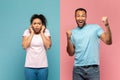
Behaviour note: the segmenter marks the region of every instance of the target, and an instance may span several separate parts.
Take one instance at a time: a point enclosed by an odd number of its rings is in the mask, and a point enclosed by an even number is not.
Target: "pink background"
[[[70,29],[71,29],[76,26],[76,23],[74,17],[74,12],[76,8],[82,7],[86,9],[88,13],[87,22],[88,23],[96,23],[100,25],[104,30],[105,28],[102,23],[101,20],[102,16],[108,16],[112,33],[113,43],[111,46],[106,45],[101,41],[100,53],[101,69],[100,67],[101,73],[101,80],[120,80],[120,35],[119,37],[120,31],[120,8],[119,10],[120,5],[120,1],[118,0],[61,0],[60,5],[60,25],[61,23],[60,28],[61,32],[60,33],[60,45],[61,43],[60,50],[61,51],[60,58],[60,77],[61,79],[59,80],[72,80],[72,75],[73,61],[73,57],[68,56],[67,52],[66,51],[66,31]]]

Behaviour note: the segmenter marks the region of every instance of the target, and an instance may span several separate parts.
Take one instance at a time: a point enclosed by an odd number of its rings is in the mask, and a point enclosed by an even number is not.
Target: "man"
[[[108,21],[108,19],[107,17],[103,17],[102,20],[106,28],[106,29],[104,32],[102,29],[99,25],[95,24],[88,24],[86,23],[87,15],[87,11],[83,8],[79,8],[75,10],[75,18],[77,25],[77,27],[70,31],[70,30],[66,32],[67,38],[67,51],[70,56],[73,56],[74,54],[74,61],[73,76],[73,80],[98,80],[100,79],[99,64],[99,38],[105,43],[108,45],[112,44],[112,40],[111,33]]]

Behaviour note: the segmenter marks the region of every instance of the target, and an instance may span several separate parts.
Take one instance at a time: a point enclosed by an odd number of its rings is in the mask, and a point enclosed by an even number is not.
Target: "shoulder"
[[[26,29],[23,34],[23,36],[29,36],[30,34],[29,29]]]
[[[97,24],[87,24],[87,26],[96,27],[101,27]]]
[[[77,27],[75,29],[74,27],[71,31],[71,32],[75,32],[80,28]]]
[[[50,33],[50,32],[46,27],[45,32],[46,33]]]
[[[46,32],[50,31],[46,28],[45,31]]]
[[[101,29],[101,27],[97,24],[87,24],[88,28],[90,28],[90,30],[94,30]]]
[[[29,31],[29,29],[25,29],[27,30],[23,31],[28,33]]]
[[[29,34],[30,34],[29,29],[26,29],[24,32],[24,33]]]
[[[46,28],[44,33],[46,37],[47,36],[50,36],[50,33],[48,29]]]

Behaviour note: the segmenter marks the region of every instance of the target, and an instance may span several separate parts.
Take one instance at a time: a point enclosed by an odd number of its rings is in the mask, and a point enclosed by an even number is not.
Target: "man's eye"
[[[77,17],[80,17],[80,15],[77,15]]]

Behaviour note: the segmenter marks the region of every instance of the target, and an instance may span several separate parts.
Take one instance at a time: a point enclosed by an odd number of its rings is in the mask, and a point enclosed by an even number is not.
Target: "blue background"
[[[28,28],[30,24],[30,19],[32,15],[36,13],[39,14],[44,14],[46,17],[48,22],[47,27],[50,31],[52,40],[52,45],[51,49],[49,49],[47,54],[48,56],[49,69],[49,73],[48,80],[60,80],[60,40],[59,42],[60,38],[60,9],[59,0],[50,0],[48,3],[48,0],[0,0],[0,80],[25,80],[24,73],[24,68],[25,58],[26,54],[24,49],[22,49],[22,44],[21,46],[22,41],[22,37],[24,30]]]

